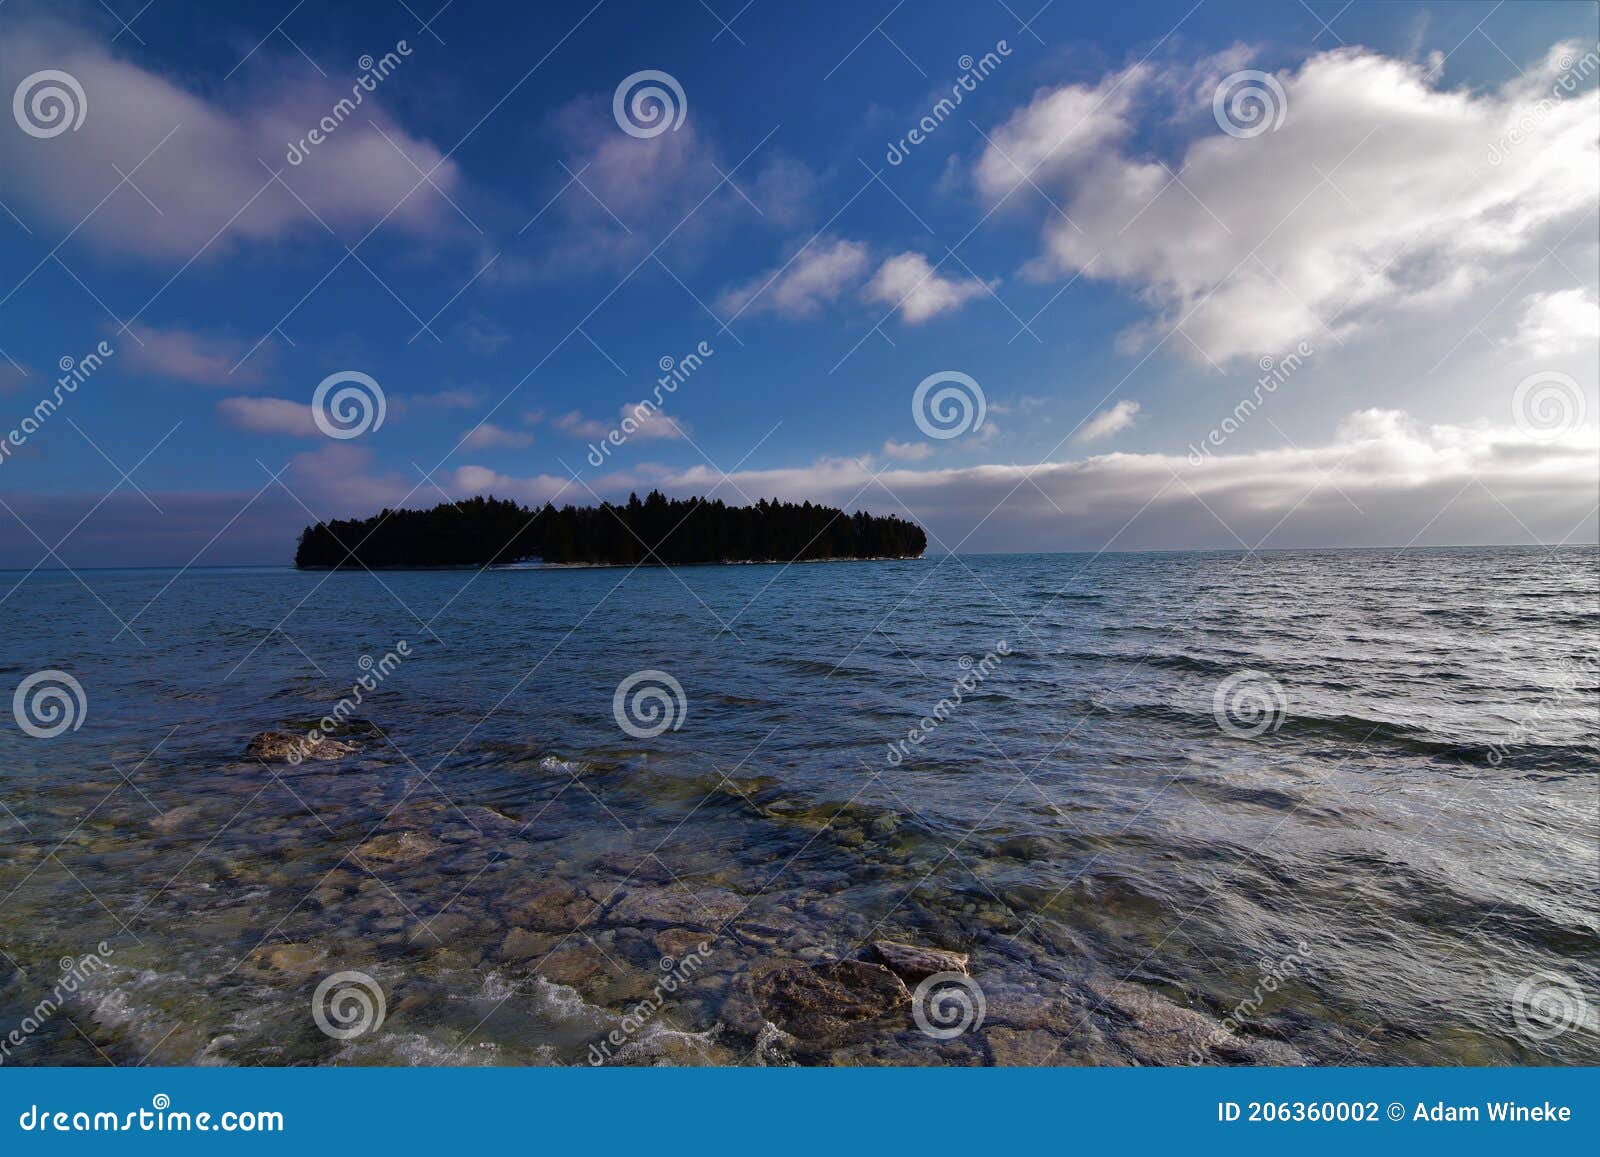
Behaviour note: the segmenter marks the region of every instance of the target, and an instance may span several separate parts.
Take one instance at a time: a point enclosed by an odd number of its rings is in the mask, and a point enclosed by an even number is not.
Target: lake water
[[[1585,548],[1003,556],[788,566],[330,574],[271,569],[0,574],[1,696],[41,669],[71,673],[85,693],[77,729],[39,739],[0,716],[0,1037],[7,1064],[558,1063],[624,1063],[1310,1063],[1599,1064],[1600,556]],[[924,1031],[903,1001],[816,1032],[771,992],[773,970],[864,956],[879,938],[967,953],[984,1019],[948,1039]],[[294,765],[245,755],[255,733],[309,728],[364,676],[378,684],[340,730],[355,752]],[[310,1011],[319,982],[359,972],[383,995],[384,1021],[346,1040],[322,1030]],[[625,731],[613,706],[619,683],[648,670],[672,676],[683,694],[621,703],[632,732],[665,707],[678,725],[654,736]],[[661,1008],[641,1007],[668,973],[684,977]],[[63,991],[61,968],[101,958]]]

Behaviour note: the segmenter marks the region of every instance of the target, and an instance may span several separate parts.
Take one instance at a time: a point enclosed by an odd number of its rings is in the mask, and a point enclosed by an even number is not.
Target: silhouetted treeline
[[[302,531],[294,562],[302,568],[468,566],[511,563],[536,558],[550,563],[659,564],[673,565],[729,561],[783,561],[920,556],[926,548],[926,533],[917,525],[897,517],[845,512],[821,505],[761,501],[750,507],[727,506],[723,501],[669,499],[653,490],[642,502],[635,493],[626,504],[530,509],[510,500],[480,497],[423,510],[385,510],[370,518],[319,523]]]

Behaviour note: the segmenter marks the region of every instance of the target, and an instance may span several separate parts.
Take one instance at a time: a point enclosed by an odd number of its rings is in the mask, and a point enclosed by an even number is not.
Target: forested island
[[[876,516],[822,505],[761,500],[752,506],[729,506],[719,499],[669,499],[654,490],[642,501],[633,493],[626,504],[529,508],[511,500],[480,496],[423,510],[384,510],[372,517],[317,523],[301,532],[294,566],[307,569],[436,567],[501,565],[536,560],[551,564],[636,565],[680,565],[726,562],[767,562],[920,557],[926,548],[926,534],[917,524],[892,516]]]

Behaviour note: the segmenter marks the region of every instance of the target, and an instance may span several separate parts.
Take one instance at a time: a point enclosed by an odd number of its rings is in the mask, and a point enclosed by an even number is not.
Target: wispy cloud
[[[1081,426],[1073,440],[1083,443],[1104,439],[1131,427],[1140,411],[1140,403],[1130,400],[1122,400],[1096,414]]]
[[[869,264],[868,247],[861,242],[829,237],[814,240],[785,263],[719,295],[717,307],[725,315],[767,313],[791,319],[813,318],[819,314],[823,306],[836,302],[862,279]]]
[[[237,396],[223,399],[217,403],[216,410],[222,420],[236,429],[253,433],[294,435],[300,437],[321,437],[309,403],[270,397]]]
[[[461,446],[468,449],[511,448],[527,447],[533,443],[533,435],[523,432],[510,430],[484,421],[473,428],[463,437]]]
[[[259,356],[234,369],[249,348],[248,344],[236,340],[205,335],[178,328],[160,329],[140,325],[135,331],[141,344],[130,343],[129,364],[137,373],[200,385],[239,387],[259,382],[264,364]]]

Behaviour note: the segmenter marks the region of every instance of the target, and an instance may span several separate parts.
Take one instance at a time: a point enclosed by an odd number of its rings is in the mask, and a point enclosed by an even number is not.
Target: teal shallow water
[[[282,570],[108,571],[1,576],[4,688],[43,668],[73,672],[88,701],[80,728],[49,740],[0,727],[1,1032],[26,1020],[67,959],[108,946],[108,964],[4,1058],[10,1063],[579,1063],[708,931],[706,966],[633,1041],[624,1061],[993,1063],[1030,1057],[1075,1064],[1162,1059],[1140,1027],[1140,998],[1236,1025],[1239,1039],[1320,1063],[1596,1063],[1594,994],[1600,985],[1598,882],[1600,561],[1591,549],[985,557],[787,567],[316,574]],[[852,957],[878,936],[966,951],[989,1004],[984,1028],[943,1042],[890,1015],[818,1045],[766,1034],[759,976],[780,963]],[[290,766],[245,757],[252,734],[316,719],[403,640],[408,652],[357,711],[378,728],[348,758]],[[343,1043],[318,1031],[307,1009],[316,981],[341,968],[369,973],[385,990],[388,1018],[380,1031]],[[670,673],[687,703],[680,727],[646,739],[625,733],[612,713],[618,683],[646,668]],[[1549,1035],[1524,1005],[1539,976],[1590,994],[1574,1028]]]

